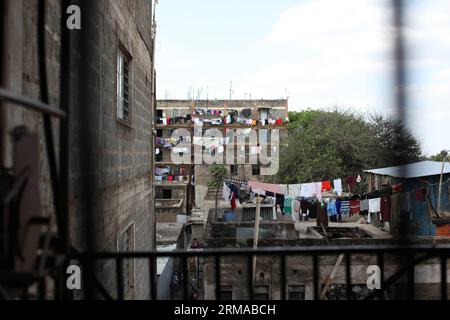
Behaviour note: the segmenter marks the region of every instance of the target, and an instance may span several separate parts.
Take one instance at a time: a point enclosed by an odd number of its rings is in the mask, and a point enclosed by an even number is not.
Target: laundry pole
[[[261,199],[258,195],[258,197],[256,197],[256,207],[255,218],[254,235],[253,248],[257,250],[259,235],[259,231],[260,213],[261,203]],[[252,275],[253,273],[252,285],[253,285],[255,277],[256,267],[256,255],[253,256],[253,260],[252,271],[253,269]]]

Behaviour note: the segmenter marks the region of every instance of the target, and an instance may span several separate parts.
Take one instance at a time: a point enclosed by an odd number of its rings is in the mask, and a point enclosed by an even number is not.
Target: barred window
[[[123,263],[122,268],[122,275],[124,292],[127,299],[132,299],[134,295],[134,259],[125,259],[121,262]],[[134,227],[134,222],[122,233],[121,238],[119,244],[119,252],[135,252],[134,234],[135,236]]]
[[[131,105],[130,101],[131,83],[130,78],[131,56],[125,49],[121,48],[120,49],[117,56],[117,118],[124,121],[131,122]]]

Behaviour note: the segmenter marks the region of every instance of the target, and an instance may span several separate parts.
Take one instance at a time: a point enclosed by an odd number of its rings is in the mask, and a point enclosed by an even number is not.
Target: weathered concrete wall
[[[89,238],[93,250],[116,251],[123,234],[129,226],[133,226],[134,235],[130,250],[148,250],[154,246],[151,225],[154,218],[150,211],[152,194],[151,188],[152,174],[152,116],[151,73],[152,59],[150,51],[151,45],[151,0],[101,0],[93,2],[86,1],[87,7],[82,7],[82,31],[71,31],[71,75],[65,80],[70,81],[70,188],[69,193],[71,225],[70,234],[73,245],[81,250],[87,248]],[[11,50],[10,62],[15,66],[9,70],[9,88],[30,97],[39,98],[39,83],[37,53],[37,0],[14,0],[17,17],[24,17],[11,24],[13,38],[17,43]],[[40,195],[44,213],[50,216],[54,213],[42,123],[40,114],[7,105],[7,131],[19,125],[25,125],[40,135]],[[60,0],[48,0],[46,27],[47,71],[49,83],[50,105],[59,106],[59,73],[61,32],[60,27]],[[128,126],[118,122],[116,115],[116,65],[119,40],[132,55],[130,85],[131,121]],[[149,297],[148,265],[144,262],[136,260],[134,270],[134,291],[131,297],[142,299]],[[97,270],[107,289],[113,293],[115,288],[114,263],[99,265]],[[84,179],[88,179],[91,192],[89,205],[87,201]],[[58,151],[58,122],[54,119],[55,143]],[[87,208],[91,208],[91,216],[86,216]],[[85,170],[85,163],[89,164],[89,171]]]
[[[233,300],[249,298],[248,281],[248,260],[244,257],[222,257],[221,262],[221,287],[231,287]],[[313,282],[312,257],[289,256],[286,261],[286,297],[291,286],[305,286],[305,299],[309,300],[314,298]],[[416,299],[440,299],[440,266],[438,260],[429,260],[415,267]],[[269,299],[281,299],[280,257],[257,257],[254,287],[267,286],[269,290]],[[375,255],[352,255],[352,262],[351,273],[352,285],[358,285],[365,288],[370,275],[367,271],[369,266],[378,263]],[[210,300],[215,299],[215,265],[212,259],[206,258],[204,267],[205,272],[204,289],[205,299]],[[319,271],[320,283],[324,283],[330,274],[339,256],[322,256],[318,259],[320,267]],[[387,279],[400,269],[401,264],[396,256],[385,256],[385,279]],[[345,260],[339,265],[332,285],[344,285],[346,280]],[[389,291],[387,298],[392,299],[401,299],[405,297],[401,291],[404,282],[400,282]],[[446,273],[450,276],[450,266]]]

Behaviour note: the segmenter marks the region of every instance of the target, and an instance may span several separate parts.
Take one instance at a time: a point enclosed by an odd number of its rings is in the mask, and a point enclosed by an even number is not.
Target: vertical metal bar
[[[253,277],[254,279],[253,270],[253,254],[252,254],[248,256],[248,266],[247,264],[248,270],[248,284],[249,296],[249,300],[253,300],[254,293],[253,286]]]
[[[60,230],[63,242],[63,250],[68,253],[70,245],[69,226],[69,147],[70,141],[69,139],[70,103],[70,31],[66,25],[66,12],[68,5],[69,7],[70,0],[62,0],[61,5],[60,18],[61,38],[60,61],[60,109],[66,113],[66,116],[60,120],[59,158],[60,164],[60,176],[61,198],[61,224],[62,230]]]
[[[377,263],[380,269],[380,288],[378,292],[378,296],[379,300],[384,300],[385,294],[384,289],[385,291],[384,280],[384,254],[382,253],[378,253],[377,258]]]
[[[351,273],[351,255],[348,251],[346,254],[345,252],[345,256],[346,264],[345,262],[346,270],[346,290],[347,300],[352,300],[352,292]]]
[[[442,255],[440,259],[441,261],[441,300],[446,300],[448,299],[447,280],[447,257],[443,256]]]
[[[58,231],[64,230],[61,217],[62,216],[61,207],[60,188],[57,165],[55,148],[54,144],[52,123],[49,115],[44,113],[42,116],[43,118],[46,147],[50,173],[52,191],[57,223],[58,227]],[[38,5],[38,23],[37,30],[38,44],[39,78],[40,95],[42,100],[45,104],[49,104],[48,80],[46,66],[46,47],[45,26],[46,4],[46,0],[39,0]]]
[[[91,273],[92,269],[91,266],[93,262],[87,259],[80,260],[82,273],[83,282],[82,287],[84,291],[84,299],[87,300],[91,300],[93,299],[92,294],[93,290],[92,292],[91,277]]]
[[[415,271],[414,260],[414,256],[412,252],[411,251],[408,255],[407,260],[408,265],[407,276],[407,299],[410,300],[414,300],[415,294]]]
[[[62,250],[67,254],[70,249],[70,234],[69,230],[70,226],[69,215],[69,147],[70,141],[69,137],[70,105],[70,86],[69,82],[70,74],[70,32],[66,25],[66,11],[71,0],[63,0],[61,4],[60,16],[61,39],[60,60],[60,109],[66,112],[66,116],[60,120],[59,154],[60,177],[61,199],[61,225],[60,235],[62,239]],[[70,293],[64,286],[60,289],[64,299],[68,299],[73,298]],[[68,266],[67,262],[64,267]]]
[[[150,298],[151,300],[155,300],[157,299],[157,295],[155,277],[155,269],[154,265],[155,259],[151,257],[150,256],[148,260],[149,266],[149,272]]]
[[[5,87],[6,77],[4,73],[4,67],[5,61],[4,57],[5,39],[6,25],[5,18],[7,10],[5,0],[0,0],[0,87]],[[0,165],[5,167],[6,163],[6,139],[7,123],[6,125],[7,114],[5,108],[5,104],[0,100]]]
[[[280,263],[281,273],[280,271],[281,279],[281,283],[280,281],[281,287],[281,300],[286,300],[286,289],[287,291],[286,284],[286,255],[284,254],[282,254],[280,258],[281,259]]]
[[[187,256],[183,256],[182,261],[183,261],[182,265],[183,269],[183,292],[184,300],[187,300],[189,296],[188,280],[188,275],[187,260]]]
[[[317,254],[313,254],[313,284],[314,296],[314,300],[319,300],[319,281],[320,283],[319,274],[318,258]]]
[[[220,256],[215,256],[215,290],[216,300],[221,300],[220,290],[221,286],[221,273]]]
[[[392,0],[393,14],[394,38],[394,72],[394,80],[395,86],[394,90],[395,106],[396,110],[394,110],[397,120],[406,125],[407,115],[407,107],[408,103],[407,98],[407,89],[406,91],[407,81],[406,54],[404,37],[405,13],[404,14],[405,6],[405,2],[402,0]],[[394,161],[398,163],[407,163],[406,152],[400,152],[400,156],[394,156]],[[406,176],[408,169],[405,165],[400,168],[399,176]]]
[[[123,273],[122,258],[120,257],[116,257],[115,261],[116,263],[116,271],[117,291],[117,299],[120,300],[124,300],[124,292]]]
[[[39,279],[38,284],[38,299],[41,300],[46,300],[46,281],[45,277],[43,277]]]

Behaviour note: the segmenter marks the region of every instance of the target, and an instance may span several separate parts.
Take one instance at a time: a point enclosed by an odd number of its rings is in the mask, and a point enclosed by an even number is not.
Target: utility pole
[[[445,162],[450,162],[448,158],[448,153],[446,150],[444,155],[443,155],[441,171],[440,178],[439,186],[438,197],[437,212],[439,216],[441,212],[440,210],[441,208],[441,198],[442,186],[443,174],[444,170]]]
[[[261,198],[258,196],[256,199],[256,207],[255,218],[254,235],[253,248],[257,250],[258,245],[259,235],[259,228],[260,216],[261,202]],[[252,284],[253,285],[255,277],[256,269],[256,258],[257,258],[254,254],[252,264],[253,275]]]

